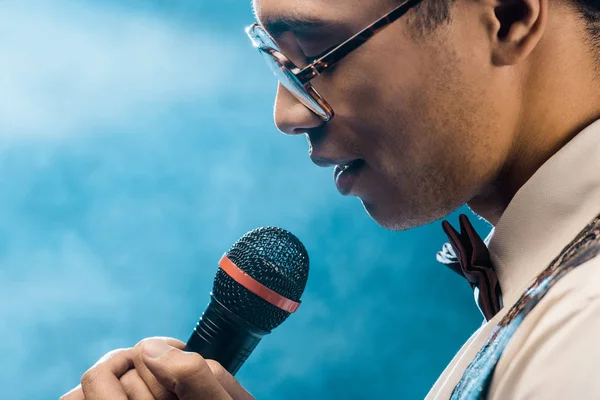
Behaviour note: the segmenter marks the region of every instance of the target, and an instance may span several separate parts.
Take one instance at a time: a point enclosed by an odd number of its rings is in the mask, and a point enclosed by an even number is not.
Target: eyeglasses
[[[311,80],[318,76],[368,41],[371,37],[403,16],[412,8],[419,4],[423,0],[407,0],[378,20],[305,67],[299,68],[282,53],[279,47],[263,27],[256,23],[248,27],[246,31],[254,46],[258,49],[281,84],[303,104],[326,122],[334,118],[334,111],[324,98],[317,92],[311,84]]]

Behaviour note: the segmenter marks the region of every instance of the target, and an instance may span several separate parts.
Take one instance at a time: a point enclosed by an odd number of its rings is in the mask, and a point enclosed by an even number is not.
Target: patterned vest
[[[482,348],[466,370],[462,378],[454,390],[451,399],[456,400],[464,400],[487,399],[493,375],[497,364],[511,338],[524,319],[536,306],[556,283],[569,272],[600,254],[600,215],[593,222],[584,229],[538,277],[533,285],[531,285],[494,329]]]

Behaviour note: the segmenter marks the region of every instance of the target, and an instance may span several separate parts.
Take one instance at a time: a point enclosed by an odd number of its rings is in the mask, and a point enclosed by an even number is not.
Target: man
[[[280,80],[275,109],[276,125],[289,135],[307,134],[311,159],[320,166],[334,166],[336,183],[342,194],[358,196],[373,219],[388,229],[407,229],[437,220],[465,203],[496,227],[488,249],[474,237],[467,220],[462,235],[445,225],[466,277],[476,288],[487,321],[466,343],[429,393],[429,398],[447,399],[458,393],[454,387],[473,386],[468,366],[488,356],[486,341],[506,337],[500,355],[491,365],[483,396],[495,399],[531,399],[597,398],[600,391],[600,345],[600,259],[590,242],[595,225],[584,230],[600,213],[600,6],[599,0],[411,0],[404,4],[396,0],[254,0],[258,23],[248,33]],[[252,398],[215,363],[178,350],[182,343],[152,339],[102,360],[84,375],[81,385],[63,399],[167,398],[174,393],[180,398]],[[588,256],[578,258],[554,281],[540,281],[539,274],[560,271],[564,248],[577,255],[583,239]],[[490,259],[489,269],[463,265],[470,254],[475,261]],[[488,281],[470,281],[469,268],[476,268]],[[495,327],[509,324],[515,328],[505,336]],[[544,294],[531,303],[527,297],[541,289]],[[527,318],[515,319],[523,309]]]

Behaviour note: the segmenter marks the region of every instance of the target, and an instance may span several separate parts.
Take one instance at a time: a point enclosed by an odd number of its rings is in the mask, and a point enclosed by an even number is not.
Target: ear
[[[533,50],[539,42],[546,28],[548,12],[548,0],[495,0],[493,4],[493,22],[487,26],[492,30],[492,62],[498,66],[514,65],[526,58]]]

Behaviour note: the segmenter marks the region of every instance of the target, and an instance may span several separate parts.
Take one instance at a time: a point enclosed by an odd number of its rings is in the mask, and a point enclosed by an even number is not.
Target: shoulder
[[[551,289],[540,303],[528,314],[511,339],[497,366],[492,383],[490,398],[509,398],[513,399],[528,398],[588,398],[593,394],[600,393],[600,366],[597,361],[600,357],[600,347],[597,342],[600,337],[600,257],[594,257],[567,274]]]

